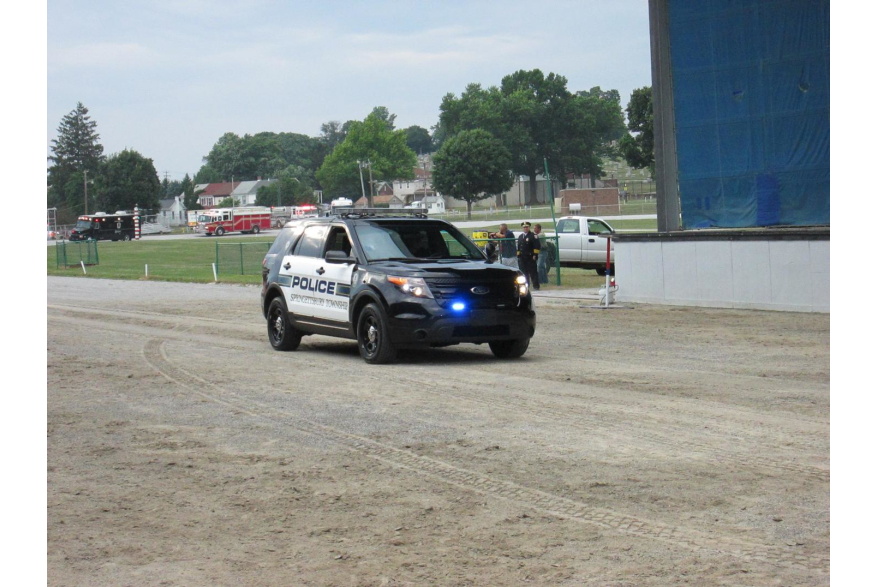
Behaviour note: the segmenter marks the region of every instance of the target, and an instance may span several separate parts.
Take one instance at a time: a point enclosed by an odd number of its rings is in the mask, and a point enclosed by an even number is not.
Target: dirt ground
[[[309,336],[296,353],[274,353],[268,344],[256,287],[182,284],[48,277],[48,581],[50,585],[820,585],[829,583],[829,315],[646,306],[607,311],[541,303],[537,309],[537,334],[523,360],[496,361],[484,345],[404,353],[400,364],[370,367],[360,360],[354,342]]]

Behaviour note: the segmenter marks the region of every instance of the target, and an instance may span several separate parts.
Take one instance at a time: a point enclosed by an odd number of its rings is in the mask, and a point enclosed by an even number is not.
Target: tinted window
[[[283,228],[269,250],[267,254],[273,255],[280,254],[284,254],[289,251],[290,246],[296,236],[301,233],[301,227],[289,227],[287,228]]]
[[[368,260],[373,261],[392,259],[484,259],[483,255],[471,241],[456,230],[445,225],[426,223],[378,223],[359,225],[355,229]]]
[[[324,239],[326,234],[326,226],[311,226],[306,228],[302,237],[298,243],[294,254],[298,256],[311,257],[321,257]]]
[[[346,231],[343,227],[332,227],[327,242],[326,252],[333,251],[340,251],[349,257],[350,256],[352,247]]]

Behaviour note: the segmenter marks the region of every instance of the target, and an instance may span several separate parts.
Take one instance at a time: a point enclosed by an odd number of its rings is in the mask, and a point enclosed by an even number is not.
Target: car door
[[[604,265],[606,261],[607,247],[607,237],[612,234],[612,228],[603,221],[599,219],[589,218],[586,223],[588,252],[588,261]],[[610,247],[610,257],[614,263],[614,254]]]
[[[328,225],[313,225],[305,228],[304,232],[297,242],[292,252],[284,257],[278,275],[278,280],[285,295],[288,311],[295,316],[310,317],[316,316],[316,309],[321,302],[317,295],[317,270],[324,265],[325,261],[321,258],[328,229]]]
[[[583,259],[582,224],[579,218],[565,218],[558,221],[556,231],[558,238],[559,257],[561,262],[581,262]]]
[[[348,308],[353,274],[356,267],[356,258],[352,246],[352,240],[343,225],[333,225],[329,229],[322,261],[316,269],[317,280],[314,285],[314,294],[323,302],[314,308],[315,316],[332,322],[343,323],[345,328],[349,318]],[[329,262],[324,259],[331,251],[344,252],[351,261],[346,263]]]

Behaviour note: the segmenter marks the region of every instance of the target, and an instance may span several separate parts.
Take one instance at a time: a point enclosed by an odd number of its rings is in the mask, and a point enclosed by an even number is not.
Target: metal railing
[[[268,242],[226,243],[216,242],[215,247],[215,266],[217,275],[224,274],[249,275],[261,275],[263,259],[273,243]]]
[[[99,265],[98,247],[97,241],[93,240],[79,241],[71,241],[61,240],[56,245],[56,268],[80,267],[84,264],[86,266]]]

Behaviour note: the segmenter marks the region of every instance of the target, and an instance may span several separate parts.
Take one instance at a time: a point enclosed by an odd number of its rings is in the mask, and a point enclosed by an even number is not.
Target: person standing
[[[501,264],[513,267],[518,268],[518,263],[516,251],[515,234],[509,229],[507,224],[503,223],[500,227],[500,231],[489,235],[490,238],[503,239],[499,241],[500,260]]]
[[[549,244],[548,239],[542,231],[542,225],[537,223],[533,228],[533,234],[539,239],[539,251],[537,264],[538,284],[548,284],[548,269],[549,254],[548,256]]]
[[[536,290],[540,290],[540,284],[537,267],[538,258],[540,255],[540,246],[538,237],[530,231],[531,222],[522,222],[522,233],[518,238],[518,251],[519,267],[526,277],[532,289]]]

